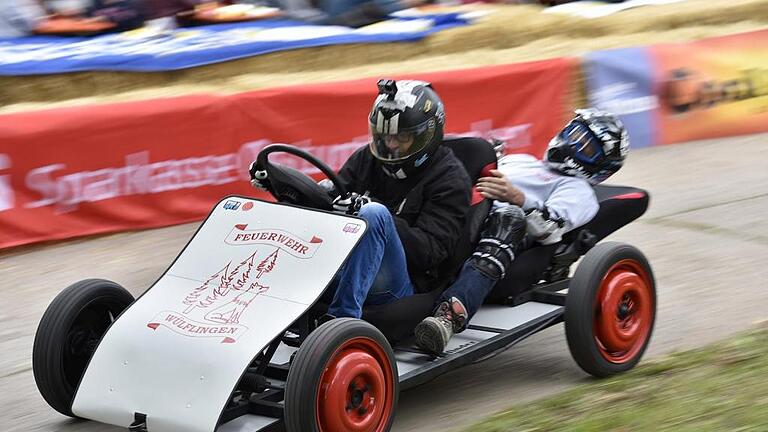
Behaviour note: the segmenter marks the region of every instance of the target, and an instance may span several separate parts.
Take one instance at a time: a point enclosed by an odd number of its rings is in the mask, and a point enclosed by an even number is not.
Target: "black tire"
[[[33,373],[39,391],[48,404],[57,411],[67,416],[76,417],[72,412],[72,405],[77,387],[96,346],[110,325],[134,300],[133,296],[121,286],[113,282],[100,279],[88,279],[74,283],[57,295],[48,307],[42,317],[35,335],[32,357]]]
[[[656,314],[656,289],[652,270],[645,256],[636,248],[627,244],[615,242],[606,242],[598,245],[589,251],[579,265],[569,285],[564,318],[567,341],[573,358],[584,371],[596,377],[606,377],[630,370],[639,362],[651,338]]]
[[[285,422],[287,432],[353,432],[361,430],[389,431],[392,425],[397,404],[399,389],[397,366],[391,346],[380,331],[365,321],[348,318],[338,318],[325,323],[310,334],[297,352],[288,372],[285,396]],[[342,416],[344,420],[364,418],[367,423],[365,427],[353,428],[339,426]],[[347,382],[348,385],[328,385],[332,376],[336,382]],[[383,381],[370,378],[378,375]],[[354,368],[341,366],[353,364]],[[322,406],[318,401],[325,400]]]

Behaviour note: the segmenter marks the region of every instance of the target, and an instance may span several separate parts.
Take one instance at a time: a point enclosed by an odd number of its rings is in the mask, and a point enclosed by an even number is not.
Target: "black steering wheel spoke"
[[[309,176],[296,169],[280,164],[274,163],[269,160],[269,155],[276,152],[288,153],[307,162],[321,171],[333,184],[337,192],[342,195],[347,193],[345,187],[335,172],[323,162],[304,150],[296,147],[284,144],[273,144],[264,148],[256,158],[256,169],[267,172],[266,182],[269,191],[278,202],[285,202],[325,210],[332,210],[332,197]]]

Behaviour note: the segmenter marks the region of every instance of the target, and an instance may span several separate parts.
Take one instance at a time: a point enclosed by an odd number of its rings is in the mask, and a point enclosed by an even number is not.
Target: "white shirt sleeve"
[[[14,37],[25,36],[37,25],[38,21],[45,16],[45,11],[35,2],[31,0],[21,0],[12,5],[7,5],[0,13],[0,37]]]
[[[593,189],[586,181],[578,178],[563,178],[553,192],[546,201],[545,204],[550,213],[551,217],[562,219],[565,223],[566,233],[587,223],[596,215],[599,209],[599,204]]]

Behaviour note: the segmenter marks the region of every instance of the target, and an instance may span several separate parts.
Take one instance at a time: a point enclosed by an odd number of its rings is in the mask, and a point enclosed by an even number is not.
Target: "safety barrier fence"
[[[583,59],[589,103],[620,115],[629,130],[633,147],[638,148],[768,131],[768,30],[704,39],[695,42],[657,45],[648,47],[619,49],[592,53]]]
[[[206,215],[212,204],[227,194],[255,195],[247,180],[247,168],[262,148],[273,142],[291,143],[306,149],[337,170],[355,149],[368,143],[367,116],[377,90],[375,78],[352,81],[271,89],[228,96],[205,95],[4,115],[0,119],[0,248],[90,234],[163,226],[198,220]],[[398,77],[426,79],[434,84],[446,104],[447,132],[500,138],[510,142],[513,151],[541,153],[548,137],[555,133],[566,118],[576,61],[572,58]],[[294,157],[276,155],[269,159],[313,174],[311,168]]]
[[[368,143],[367,116],[376,88],[374,78],[351,81],[271,89],[226,96],[205,95],[4,115],[0,116],[0,248],[83,235],[164,226],[202,219],[215,201],[228,194],[255,195],[247,180],[247,167],[262,148],[271,143],[283,142],[301,146],[337,169],[355,149]],[[633,148],[768,131],[768,30],[690,42],[595,52],[580,59],[571,58],[444,72],[395,76],[430,80],[445,101],[448,133],[498,138],[508,142],[507,151],[541,155],[552,135],[560,129],[574,107],[572,94],[582,67],[588,103],[619,114],[628,127]],[[293,157],[275,154],[274,161],[316,175],[312,168]]]

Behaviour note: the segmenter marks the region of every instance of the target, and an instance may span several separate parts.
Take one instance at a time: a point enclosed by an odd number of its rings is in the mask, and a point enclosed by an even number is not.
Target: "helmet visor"
[[[381,160],[389,162],[395,162],[402,161],[424,149],[429,140],[427,136],[430,128],[428,126],[429,122],[425,122],[419,126],[405,130],[401,130],[396,133],[378,132],[375,125],[371,125],[371,151],[374,156]],[[434,133],[434,127],[432,127],[432,133]]]
[[[580,122],[576,121],[566,127],[561,134],[562,140],[572,147],[574,157],[583,162],[590,163],[594,163],[604,156],[602,143],[586,125]]]

